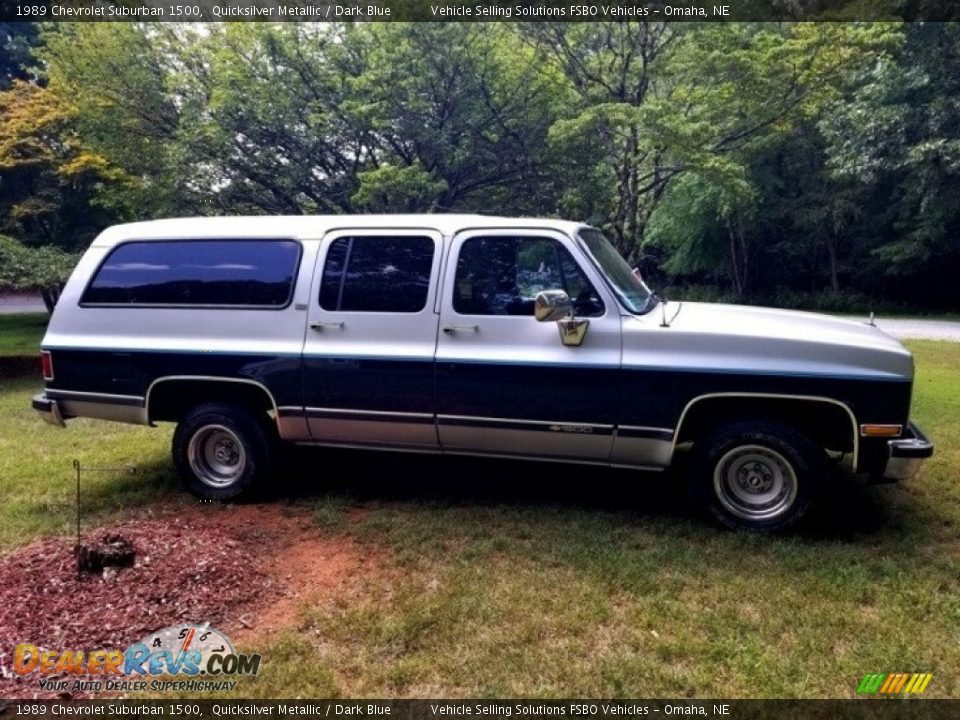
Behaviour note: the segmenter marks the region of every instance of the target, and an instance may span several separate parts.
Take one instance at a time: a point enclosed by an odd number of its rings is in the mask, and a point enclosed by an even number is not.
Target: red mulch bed
[[[85,534],[83,544],[104,543],[119,535],[133,545],[136,555],[132,568],[108,568],[77,581],[73,542],[66,538],[40,541],[0,558],[0,698],[50,697],[38,687],[39,675],[34,672],[22,678],[12,673],[14,645],[29,642],[42,649],[69,650],[124,649],[151,632],[179,622],[218,624],[241,613],[241,606],[257,604],[274,592],[272,580],[257,570],[255,559],[229,530],[214,523],[198,526],[173,519],[130,522]]]

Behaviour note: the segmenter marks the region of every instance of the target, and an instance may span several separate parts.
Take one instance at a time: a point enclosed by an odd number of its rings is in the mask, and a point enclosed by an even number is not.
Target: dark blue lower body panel
[[[48,384],[51,398],[59,391],[83,393],[87,401],[113,403],[143,403],[153,381],[173,376],[228,378],[252,381],[265,387],[284,416],[306,415],[311,407],[337,412],[364,411],[396,414],[399,423],[408,412],[410,422],[423,422],[422,415],[438,415],[441,423],[474,423],[480,429],[491,420],[527,422],[524,429],[551,432],[586,431],[604,433],[622,425],[623,437],[670,439],[688,405],[696,399],[725,393],[828,398],[842,403],[855,415],[855,423],[908,423],[911,382],[850,378],[688,371],[670,368],[608,369],[570,365],[532,365],[420,360],[317,358],[288,355],[51,349],[54,357],[55,380]],[[868,469],[887,460],[887,443],[866,438],[860,442],[861,468]]]

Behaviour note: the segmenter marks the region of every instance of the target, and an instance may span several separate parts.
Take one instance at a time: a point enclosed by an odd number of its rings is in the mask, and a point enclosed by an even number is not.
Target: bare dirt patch
[[[48,697],[55,694],[39,690],[37,673],[21,677],[12,672],[14,648],[19,643],[31,643],[41,649],[70,650],[123,649],[157,629],[181,622],[210,623],[242,643],[264,637],[295,622],[301,603],[333,598],[352,576],[376,570],[377,558],[365,553],[347,538],[321,536],[307,510],[273,505],[196,506],[179,509],[175,515],[122,523],[84,533],[84,544],[109,543],[121,537],[132,545],[136,557],[131,567],[108,567],[77,580],[72,538],[47,539],[16,550],[0,559],[0,698]]]

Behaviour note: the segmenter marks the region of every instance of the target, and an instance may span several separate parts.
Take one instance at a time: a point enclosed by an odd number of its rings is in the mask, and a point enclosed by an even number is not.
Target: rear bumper
[[[66,426],[62,413],[57,401],[49,398],[44,394],[34,395],[32,402],[33,409],[40,413],[41,417],[50,424],[63,428]]]
[[[905,480],[914,476],[924,461],[933,455],[934,447],[932,443],[915,424],[911,422],[900,438],[888,441],[888,458],[882,474],[882,479],[889,481]]]

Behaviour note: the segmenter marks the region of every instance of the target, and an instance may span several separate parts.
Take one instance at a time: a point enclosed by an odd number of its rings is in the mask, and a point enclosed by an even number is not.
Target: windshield
[[[632,313],[643,314],[656,306],[656,297],[644,283],[634,274],[629,265],[600,231],[592,228],[586,228],[579,231],[580,240],[622,304]]]

